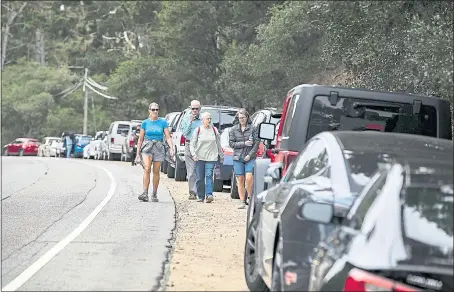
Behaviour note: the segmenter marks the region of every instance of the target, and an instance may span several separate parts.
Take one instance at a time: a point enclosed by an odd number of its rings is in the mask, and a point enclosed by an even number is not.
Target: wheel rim
[[[246,271],[246,275],[250,281],[250,282],[254,282],[257,278],[258,277],[256,269],[256,239],[257,231],[255,222],[251,222],[250,229],[247,235],[246,242],[245,261]]]

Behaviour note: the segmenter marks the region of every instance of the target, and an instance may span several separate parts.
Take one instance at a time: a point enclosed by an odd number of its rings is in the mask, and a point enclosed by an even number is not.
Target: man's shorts
[[[255,159],[252,159],[246,162],[242,160],[234,160],[233,163],[234,172],[235,176],[244,176],[246,172],[247,173],[252,173],[253,171]]]

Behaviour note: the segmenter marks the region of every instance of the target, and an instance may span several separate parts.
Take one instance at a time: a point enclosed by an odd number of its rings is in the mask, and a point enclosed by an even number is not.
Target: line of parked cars
[[[270,154],[256,161],[254,169],[254,190],[248,207],[244,259],[244,272],[247,285],[251,291],[453,291],[453,148],[450,105],[448,101],[433,97],[316,85],[300,85],[289,91],[284,104],[279,125],[274,122],[258,123],[258,134]]]

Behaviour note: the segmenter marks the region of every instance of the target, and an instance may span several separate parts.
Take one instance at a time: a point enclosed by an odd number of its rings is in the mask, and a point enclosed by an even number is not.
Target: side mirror
[[[260,139],[269,140],[273,140],[275,136],[275,125],[271,123],[267,123],[263,122],[264,123],[259,124],[258,136]]]
[[[331,222],[333,218],[334,213],[334,209],[332,204],[317,202],[307,202],[302,205],[301,211],[301,215],[304,219],[320,223],[327,224]]]

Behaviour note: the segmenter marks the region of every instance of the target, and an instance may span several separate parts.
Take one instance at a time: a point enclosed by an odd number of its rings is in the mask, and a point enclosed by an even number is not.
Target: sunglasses
[[[150,109],[150,111],[155,112],[159,111],[159,109]]]
[[[191,108],[191,110],[200,110],[200,108]]]

